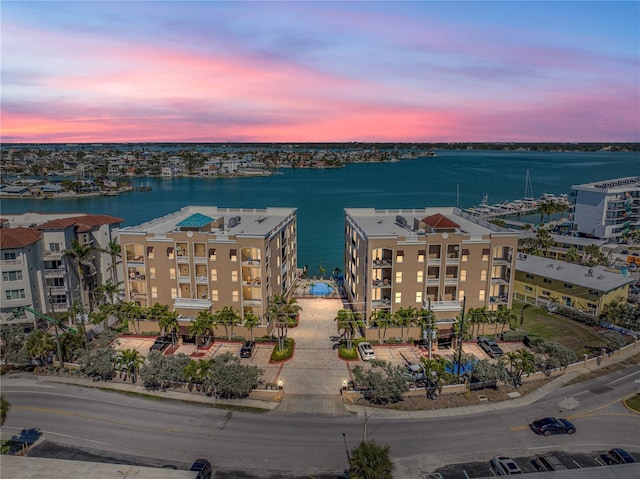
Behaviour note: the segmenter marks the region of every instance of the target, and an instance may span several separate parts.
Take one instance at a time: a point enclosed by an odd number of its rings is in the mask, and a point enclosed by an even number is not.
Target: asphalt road
[[[173,464],[186,469],[196,457],[208,457],[217,468],[217,477],[337,477],[347,466],[344,438],[349,449],[355,447],[364,434],[365,422],[363,417],[261,414],[210,408],[200,405],[160,400],[151,400],[112,392],[41,381],[28,374],[2,377],[2,392],[13,405],[2,433],[3,440],[31,429],[34,435],[42,434],[48,441],[118,458],[123,455],[149,465]],[[542,400],[524,408],[500,409],[474,415],[406,420],[369,417],[366,422],[367,437],[390,446],[398,478],[418,478],[422,474],[451,464],[473,462],[484,463],[497,454],[525,457],[552,450],[579,453],[606,450],[612,447],[622,447],[636,454],[640,453],[640,415],[625,409],[620,400],[640,388],[640,365],[634,365],[595,380],[568,386],[552,392]],[[527,426],[533,419],[550,415],[569,418],[578,426],[576,435],[543,437],[533,434]]]

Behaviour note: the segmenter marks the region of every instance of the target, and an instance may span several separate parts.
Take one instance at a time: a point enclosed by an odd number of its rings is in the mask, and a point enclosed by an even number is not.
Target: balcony
[[[257,266],[259,267],[261,263],[261,261],[260,259],[248,258],[242,258],[242,266]]]
[[[493,260],[493,264],[496,265],[510,265],[511,263],[511,257],[494,257]]]
[[[388,268],[392,267],[392,260],[373,260],[372,268]]]
[[[372,303],[372,307],[375,308],[387,308],[391,306],[391,299],[389,298],[383,298],[379,300],[373,300]]]
[[[190,283],[191,281],[191,277],[189,276],[185,276],[179,275],[178,278],[178,282],[181,283]]]
[[[176,262],[180,264],[189,263],[189,257],[190,256],[177,254],[176,257]]]
[[[460,312],[462,309],[462,301],[453,300],[451,301],[431,301],[430,303],[427,301],[423,301],[423,309],[427,309],[430,307],[432,311],[437,312]]]
[[[207,298],[203,299],[189,298],[174,298],[174,308],[188,309],[201,310],[209,310],[212,305],[211,301]]]
[[[44,250],[43,253],[43,259],[46,260],[57,260],[61,259],[63,255],[63,251],[56,251]]]
[[[127,263],[137,263],[144,264],[144,256],[142,255],[131,255],[127,254]]]
[[[459,261],[459,256],[455,254],[449,254],[448,256],[447,254],[446,263],[449,264],[457,264]]]
[[[434,264],[439,265],[441,261],[441,257],[439,256],[433,256],[429,255],[427,263],[430,264]]]
[[[499,296],[492,296],[489,298],[490,302],[490,304],[507,304],[508,302],[508,296],[506,295],[501,295]]]
[[[502,277],[494,277],[496,278],[491,278],[491,284],[506,285],[510,284],[509,283],[509,279]]]
[[[67,292],[67,288],[63,286],[47,286],[47,293],[53,295],[65,295]]]
[[[382,279],[376,279],[372,280],[372,286],[375,288],[385,287],[389,287],[391,286],[391,282],[389,278],[386,278]]]
[[[68,303],[66,302],[59,302],[57,303],[53,303],[52,307],[54,312],[60,312],[67,311],[68,309]]]
[[[45,269],[44,272],[44,276],[47,277],[59,277],[64,276],[65,272],[65,268],[58,268],[56,269]]]
[[[455,285],[458,283],[458,279],[457,276],[451,276],[447,275],[445,278],[444,284],[447,285]]]
[[[260,299],[243,299],[243,305],[248,306],[254,306],[258,307],[262,305],[262,300]]]
[[[0,264],[3,265],[23,265],[23,261],[22,258],[18,258],[14,259],[6,259],[0,260]]]

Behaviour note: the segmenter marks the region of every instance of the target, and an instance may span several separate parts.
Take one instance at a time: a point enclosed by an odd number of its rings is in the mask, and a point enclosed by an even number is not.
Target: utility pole
[[[463,329],[465,316],[466,302],[466,296],[463,297],[463,302],[461,318],[458,342],[458,351],[456,365],[456,376],[459,377],[460,375],[460,365],[462,353],[462,349]]]
[[[351,462],[350,455],[347,444],[346,439],[346,433],[342,433],[345,447],[345,449],[348,461],[349,467],[351,467]]]

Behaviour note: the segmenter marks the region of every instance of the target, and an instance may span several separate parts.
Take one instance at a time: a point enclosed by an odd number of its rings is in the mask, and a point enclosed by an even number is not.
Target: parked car
[[[496,456],[489,461],[491,466],[498,475],[503,476],[522,474],[522,470],[520,468],[513,459],[503,456]]]
[[[532,422],[529,426],[532,430],[538,434],[546,436],[553,434],[572,434],[576,432],[576,428],[572,423],[565,419],[558,419],[551,417],[547,417]]]
[[[487,338],[478,338],[478,344],[489,356],[493,358],[500,357],[504,354],[503,350],[500,347],[496,342]]]
[[[151,351],[157,350],[163,352],[168,346],[172,344],[172,341],[171,336],[164,336],[156,338],[156,339],[153,344],[150,348],[150,352]]]
[[[615,448],[608,451],[609,457],[614,461],[609,464],[618,464],[635,463],[636,461],[628,452],[623,449],[619,448]]]
[[[198,473],[195,479],[211,479],[212,473],[212,466],[210,462],[206,459],[196,459],[192,465],[189,471],[194,471],[198,472]]]
[[[375,354],[374,350],[372,346],[369,342],[360,342],[357,347],[361,357],[362,361],[367,361],[375,359]]]
[[[538,471],[551,471],[564,470],[568,469],[557,457],[553,455],[548,454],[539,456],[533,461],[534,465]]]
[[[240,351],[240,357],[243,358],[251,358],[253,354],[253,352],[255,348],[255,342],[251,341],[245,341],[242,345]]]

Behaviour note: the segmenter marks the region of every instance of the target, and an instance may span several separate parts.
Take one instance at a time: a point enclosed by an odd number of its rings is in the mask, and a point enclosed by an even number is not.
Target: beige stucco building
[[[160,303],[179,313],[181,326],[185,327],[202,310],[216,312],[229,305],[242,316],[250,311],[261,320],[254,334],[268,334],[270,329],[266,315],[269,302],[275,295],[287,295],[295,283],[297,260],[297,227],[296,210],[291,208],[241,209],[225,209],[212,206],[188,206],[178,211],[137,226],[126,227],[120,231],[125,277],[125,293],[127,301],[134,301],[145,307]],[[237,335],[243,335],[240,328]]]
[[[379,210],[364,208],[345,208],[345,290],[353,309],[362,313],[367,327],[372,327],[372,315],[379,310],[387,310],[392,314],[399,309],[411,307],[422,309],[430,308],[436,315],[441,337],[446,337],[462,310],[465,297],[467,308],[485,307],[492,311],[501,306],[510,307],[518,238],[518,233],[501,228],[453,208],[430,208],[406,210]],[[411,334],[415,338],[421,333],[418,329]]]

